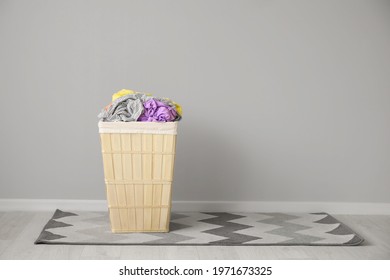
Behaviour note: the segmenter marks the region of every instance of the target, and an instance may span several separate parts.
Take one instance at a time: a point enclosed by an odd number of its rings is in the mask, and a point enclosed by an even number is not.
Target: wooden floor
[[[336,246],[264,246],[242,247],[204,246],[117,246],[43,245],[34,245],[33,243],[46,223],[52,216],[52,212],[0,212],[0,259],[390,259],[390,216],[354,215],[334,215],[341,221],[353,229],[365,239],[363,245],[350,247]]]

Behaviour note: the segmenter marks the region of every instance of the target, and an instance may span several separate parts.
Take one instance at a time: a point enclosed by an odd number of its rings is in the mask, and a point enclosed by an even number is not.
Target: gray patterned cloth
[[[137,121],[139,117],[144,111],[143,103],[152,97],[143,94],[137,93],[139,94],[129,94],[121,97],[117,99],[109,106],[108,110],[103,109],[98,116],[100,121],[111,122],[116,122],[121,121],[126,122]]]
[[[288,245],[303,245],[318,246],[322,245],[343,246],[359,245],[364,241],[360,236],[338,220],[326,213],[266,213],[184,212],[171,214],[170,233],[112,233],[110,229],[109,217],[107,212],[66,212],[57,210],[42,231],[35,243],[40,244],[99,245],[191,245],[202,246],[207,245],[230,246]]]

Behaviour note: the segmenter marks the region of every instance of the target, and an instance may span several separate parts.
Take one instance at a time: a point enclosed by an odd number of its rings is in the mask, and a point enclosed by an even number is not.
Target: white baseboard
[[[208,211],[212,212],[221,211],[248,212],[298,212],[306,213],[325,212],[332,214],[344,214],[367,215],[390,215],[390,203],[361,203],[339,202],[307,202],[273,201],[177,201],[173,203],[173,208],[178,211],[199,211]]]
[[[219,211],[250,212],[326,212],[332,214],[378,215],[390,215],[390,203],[373,203],[329,202],[298,202],[268,201],[173,201],[172,206],[173,211],[206,211],[215,212]],[[53,211],[56,209],[80,211],[107,211],[107,206],[106,200],[66,200],[44,199],[0,199],[0,211]]]
[[[48,199],[0,199],[0,211],[53,211],[57,209],[66,210],[91,211],[107,211],[107,204],[106,200],[70,200]]]

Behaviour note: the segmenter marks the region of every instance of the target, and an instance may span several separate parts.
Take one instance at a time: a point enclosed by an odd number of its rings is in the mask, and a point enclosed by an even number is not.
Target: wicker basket
[[[129,232],[169,232],[172,185],[175,154],[177,122],[160,123],[148,122],[99,122],[99,130],[101,142],[107,197],[112,233]]]

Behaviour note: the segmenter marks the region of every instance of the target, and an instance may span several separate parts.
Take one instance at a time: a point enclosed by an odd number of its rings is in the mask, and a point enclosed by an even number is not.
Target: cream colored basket
[[[158,123],[154,122],[99,122],[99,130],[101,142],[107,197],[112,233],[127,232],[169,232],[172,185],[175,154],[177,122]]]

